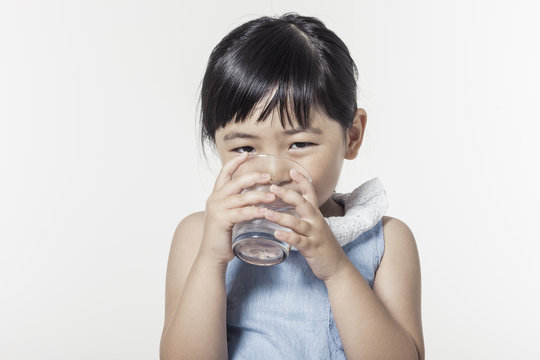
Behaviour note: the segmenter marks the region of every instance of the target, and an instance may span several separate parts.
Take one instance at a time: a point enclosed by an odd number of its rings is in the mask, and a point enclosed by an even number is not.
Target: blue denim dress
[[[343,346],[332,315],[327,291],[323,282],[315,277],[302,255],[296,251],[291,251],[288,259],[283,263],[269,267],[258,267],[243,262],[236,258],[229,263],[226,275],[227,303],[227,336],[229,359],[311,359],[345,359]],[[377,269],[384,251],[384,241],[381,219],[372,227],[347,244],[343,248],[348,256],[372,288]]]

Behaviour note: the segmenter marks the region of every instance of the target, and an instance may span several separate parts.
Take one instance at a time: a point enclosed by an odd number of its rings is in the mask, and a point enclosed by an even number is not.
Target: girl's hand
[[[314,273],[319,279],[326,281],[339,271],[349,260],[334,236],[318,207],[318,201],[313,187],[309,180],[292,168],[290,174],[292,180],[299,185],[302,194],[274,185],[270,186],[270,191],[285,202],[295,207],[298,217],[289,214],[266,210],[265,215],[267,219],[293,231],[291,232],[277,230],[274,234],[276,238],[293,246],[303,255]]]
[[[261,191],[251,191],[242,193],[243,189],[259,184],[267,184],[270,180],[270,175],[254,172],[239,176],[233,179],[233,174],[247,158],[247,153],[243,153],[224,164],[216,179],[213,191],[206,203],[203,237],[198,256],[210,257],[219,264],[227,264],[234,256],[231,246],[232,227],[236,223],[264,217],[264,209],[252,205],[264,203],[270,203],[275,200],[275,194]]]

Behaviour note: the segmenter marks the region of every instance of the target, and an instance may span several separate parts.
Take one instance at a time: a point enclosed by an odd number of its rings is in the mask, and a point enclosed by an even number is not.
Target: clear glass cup
[[[238,258],[253,265],[268,266],[281,263],[289,256],[290,245],[275,238],[273,234],[277,230],[292,231],[268,220],[263,218],[243,222],[235,224],[232,230],[232,250]],[[232,177],[251,172],[269,173],[271,177],[269,184],[257,185],[243,190],[243,192],[250,191],[268,191],[271,183],[300,193],[299,187],[290,177],[290,170],[294,169],[311,181],[308,171],[301,164],[282,156],[259,154],[249,156],[239,167]],[[273,203],[261,204],[255,206],[270,208],[274,211],[297,215],[294,207],[277,198]]]

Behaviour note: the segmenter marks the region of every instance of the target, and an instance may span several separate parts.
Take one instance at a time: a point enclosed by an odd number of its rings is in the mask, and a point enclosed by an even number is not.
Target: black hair
[[[258,121],[263,121],[275,110],[279,111],[282,127],[288,122],[293,127],[293,121],[302,128],[309,128],[309,113],[312,107],[323,112],[346,128],[351,126],[357,106],[356,101],[356,87],[357,69],[345,44],[335,33],[328,29],[319,19],[290,13],[275,18],[261,17],[247,22],[233,30],[221,40],[211,53],[202,84],[201,95],[201,111],[202,139],[215,142],[215,132],[232,121],[241,122],[251,115],[259,105],[263,106]]]

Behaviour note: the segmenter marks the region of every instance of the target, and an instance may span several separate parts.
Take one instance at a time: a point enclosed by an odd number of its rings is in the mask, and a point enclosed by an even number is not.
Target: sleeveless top
[[[315,277],[303,256],[297,251],[291,250],[288,259],[280,264],[269,267],[261,267],[248,264],[236,258],[229,263],[226,274],[227,306],[227,338],[229,359],[345,359],[343,346],[332,315],[327,291],[324,282]],[[385,193],[378,179],[373,179],[349,194],[334,194],[333,198],[344,205],[345,215],[341,218],[326,218],[336,238],[351,261],[371,287],[384,251],[384,240],[382,226],[382,217],[387,207]]]

